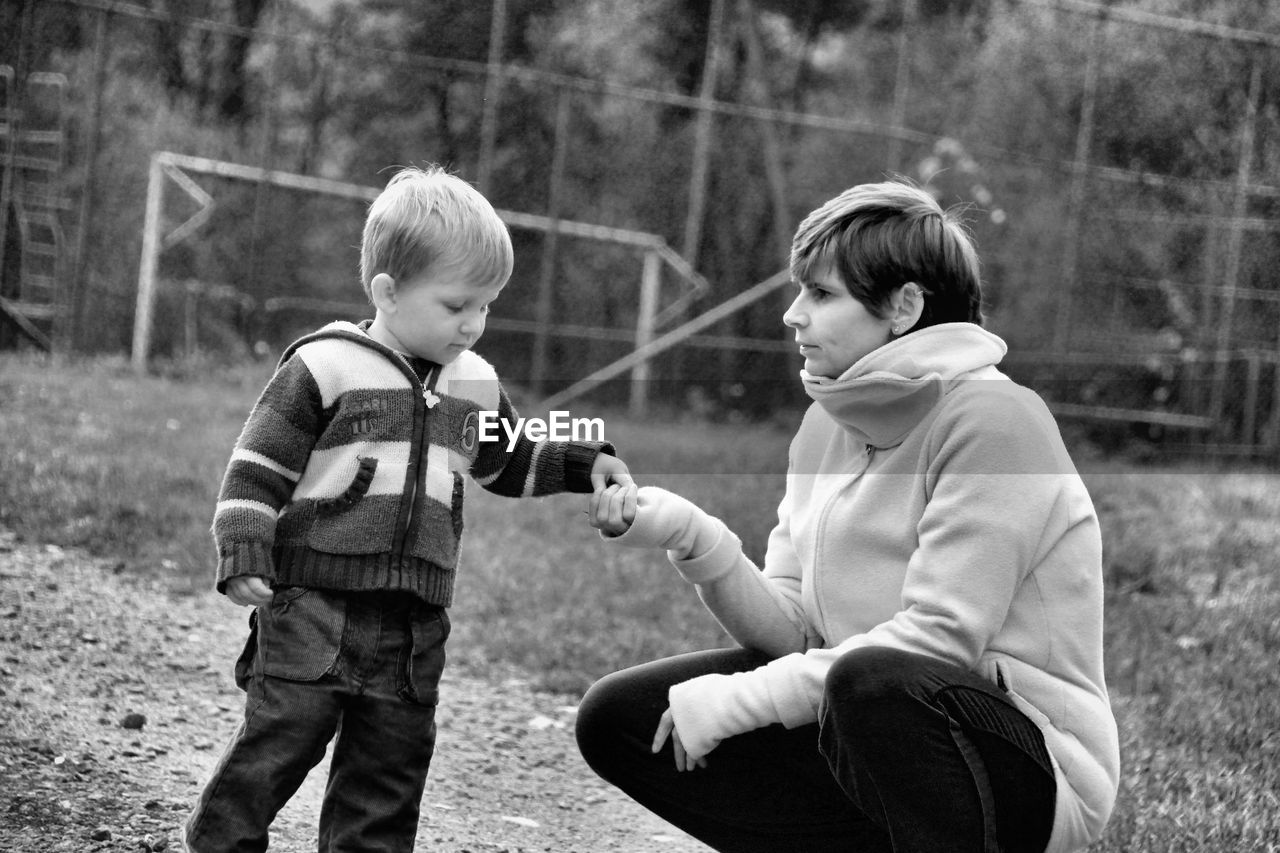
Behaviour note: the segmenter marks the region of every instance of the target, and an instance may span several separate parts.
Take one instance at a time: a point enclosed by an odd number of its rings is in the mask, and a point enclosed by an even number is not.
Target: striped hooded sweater
[[[513,427],[518,416],[491,365],[469,350],[446,366],[430,364],[424,383],[405,357],[369,338],[363,325],[337,321],[291,344],[253,409],[237,441],[221,487],[212,528],[218,554],[217,589],[223,593],[230,577],[261,576],[273,587],[298,586],[349,591],[405,591],[431,604],[451,606],[463,527],[464,474],[495,494],[516,497],[591,491],[590,472],[598,453],[614,451],[604,442],[532,442],[521,434],[510,452],[505,434],[500,441],[479,441],[479,412],[492,411]]]

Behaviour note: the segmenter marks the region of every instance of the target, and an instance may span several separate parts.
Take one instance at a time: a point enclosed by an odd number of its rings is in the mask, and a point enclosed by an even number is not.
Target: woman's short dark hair
[[[892,291],[909,282],[915,282],[925,293],[923,313],[913,330],[948,322],[983,323],[979,260],[971,237],[956,209],[944,210],[932,195],[904,180],[855,185],[807,215],[795,234],[790,255],[790,272],[796,282],[812,281],[831,269],[838,273],[851,294],[876,317],[885,317]]]

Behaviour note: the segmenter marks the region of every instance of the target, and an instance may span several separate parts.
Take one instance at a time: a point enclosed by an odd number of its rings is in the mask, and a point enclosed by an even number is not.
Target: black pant
[[[187,824],[186,841],[191,853],[258,853],[267,849],[269,825],[333,742],[328,782],[321,807],[318,848],[323,853],[412,850],[419,822],[419,810],[436,738],[434,716],[450,624],[446,611],[403,595],[347,593],[289,588],[276,591],[272,603],[261,608],[245,651],[247,701],[244,719],[214,772]]]
[[[765,656],[743,649],[703,651],[661,660],[608,675],[589,690],[578,709],[577,738],[583,756],[597,773],[658,815],[719,851],[928,851],[1044,851],[1052,828],[1056,783],[1041,732],[996,686],[966,670],[924,656],[872,647],[848,653],[829,672],[819,722],[789,730],[777,724],[727,739],[707,756],[707,767],[677,773],[669,740],[657,756],[649,750],[670,686],[703,674],[747,671],[768,662]]]

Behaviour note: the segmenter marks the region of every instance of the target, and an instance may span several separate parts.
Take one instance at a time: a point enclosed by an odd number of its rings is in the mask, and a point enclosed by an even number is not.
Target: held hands
[[[590,524],[603,532],[606,538],[616,538],[618,544],[641,548],[663,548],[671,559],[685,560],[703,555],[719,541],[723,531],[723,524],[683,497],[660,488],[647,486],[636,489],[609,488],[593,494],[588,512]]]
[[[268,604],[272,599],[272,590],[262,577],[243,575],[231,578],[227,581],[225,589],[227,597],[236,604],[242,606],[258,606]]]
[[[590,498],[588,513],[590,526],[600,530],[604,536],[612,538],[627,533],[635,519],[638,506],[638,487],[633,483],[625,486],[614,484],[602,489],[597,489]]]

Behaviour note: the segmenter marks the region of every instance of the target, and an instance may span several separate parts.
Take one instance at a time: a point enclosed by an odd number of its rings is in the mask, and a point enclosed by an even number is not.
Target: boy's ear
[[[379,311],[392,312],[396,310],[397,296],[395,279],[386,273],[379,273],[370,280],[370,293],[373,304]]]

